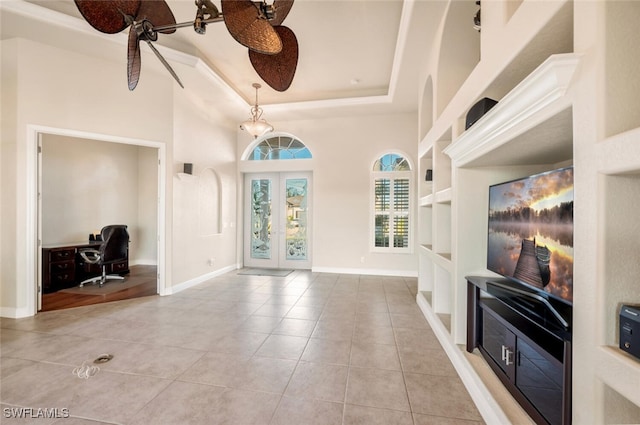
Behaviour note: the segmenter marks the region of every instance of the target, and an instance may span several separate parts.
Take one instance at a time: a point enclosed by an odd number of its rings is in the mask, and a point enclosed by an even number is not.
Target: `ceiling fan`
[[[292,83],[298,60],[298,41],[292,30],[282,24],[293,5],[294,0],[275,0],[269,5],[266,0],[257,1],[247,0],[221,0],[222,13],[210,0],[195,0],[196,16],[193,21],[178,23],[165,0],[74,0],[81,14],[89,24],[99,31],[110,34],[118,33],[129,27],[127,62],[128,88],[133,91],[138,83],[141,68],[140,41],[144,40],[181,87],[184,87],[178,76],[153,44],[158,39],[158,33],[171,34],[178,28],[192,26],[198,34],[205,34],[207,24],[224,21],[229,32],[235,40],[249,49],[249,60],[258,74],[269,86],[278,91],[286,91]]]

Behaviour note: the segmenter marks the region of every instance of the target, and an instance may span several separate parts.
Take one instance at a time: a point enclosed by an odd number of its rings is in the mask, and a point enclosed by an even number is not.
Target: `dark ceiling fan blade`
[[[267,55],[249,50],[249,58],[254,68],[258,74],[269,86],[278,91],[286,91],[292,83],[297,66],[299,49],[297,39],[292,30],[285,26],[276,26],[274,28],[282,40],[283,48],[280,53],[272,55]]]
[[[236,41],[254,51],[265,54],[274,54],[279,53],[282,49],[282,43],[278,35],[269,22],[269,21],[260,17],[260,11],[251,0],[221,0],[222,7],[225,25],[230,33]]]
[[[125,20],[125,15],[132,16],[136,16],[141,4],[141,0],[74,0],[77,7],[82,15],[89,24],[96,29],[104,33],[112,34],[117,33],[125,29],[130,24]]]
[[[165,0],[143,0],[136,16],[136,21],[147,20],[155,27],[159,27],[169,25],[175,25],[176,21],[172,12]],[[166,34],[171,34],[175,32],[177,28],[170,28],[157,31]]]
[[[274,19],[270,21],[271,25],[275,27],[276,26],[280,26],[283,22],[289,13],[293,5],[294,0],[274,0],[273,7],[275,11],[275,15]]]
[[[146,40],[149,46],[156,56],[174,78],[180,86],[180,87],[184,88],[184,86],[178,76],[170,65],[166,60],[160,53],[153,45],[150,41]]]
[[[139,79],[141,66],[141,59],[139,41],[136,30],[133,26],[130,29],[128,39],[127,70],[128,84],[129,90],[132,91],[136,88]]]

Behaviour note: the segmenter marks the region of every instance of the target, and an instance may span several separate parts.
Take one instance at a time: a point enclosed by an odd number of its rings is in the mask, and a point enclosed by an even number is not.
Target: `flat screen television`
[[[548,295],[572,306],[573,298],[573,167],[568,167],[522,178],[490,186],[489,194],[487,265],[489,270],[534,289],[537,293]]]

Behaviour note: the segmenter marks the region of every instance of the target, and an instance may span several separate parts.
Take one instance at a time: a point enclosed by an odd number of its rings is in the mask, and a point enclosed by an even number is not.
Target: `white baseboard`
[[[157,260],[153,259],[135,259],[137,260],[129,261],[129,266],[145,265],[152,266],[157,266]]]
[[[0,317],[18,319],[20,318],[31,317],[34,315],[29,309],[25,307],[21,308],[7,307],[0,307]]]
[[[236,265],[231,265],[224,268],[216,270],[212,272],[208,273],[178,284],[166,288],[165,295],[172,295],[180,292],[186,289],[190,288],[203,282],[216,277],[237,269]]]
[[[312,272],[319,273],[353,274],[380,276],[388,276],[411,277],[417,277],[418,274],[417,270],[394,270],[382,269],[346,268],[324,267],[312,267]]]

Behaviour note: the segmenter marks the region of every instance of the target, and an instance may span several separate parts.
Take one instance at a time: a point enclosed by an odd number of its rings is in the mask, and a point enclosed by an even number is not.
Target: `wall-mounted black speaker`
[[[185,174],[192,174],[193,170],[193,164],[191,163],[184,163],[184,165],[183,169]]]
[[[425,181],[432,181],[433,179],[433,170],[431,169],[427,169],[426,172]]]
[[[465,130],[469,129],[473,124],[477,121],[492,108],[497,104],[497,101],[489,98],[483,98],[471,107],[466,116],[466,121]]]

